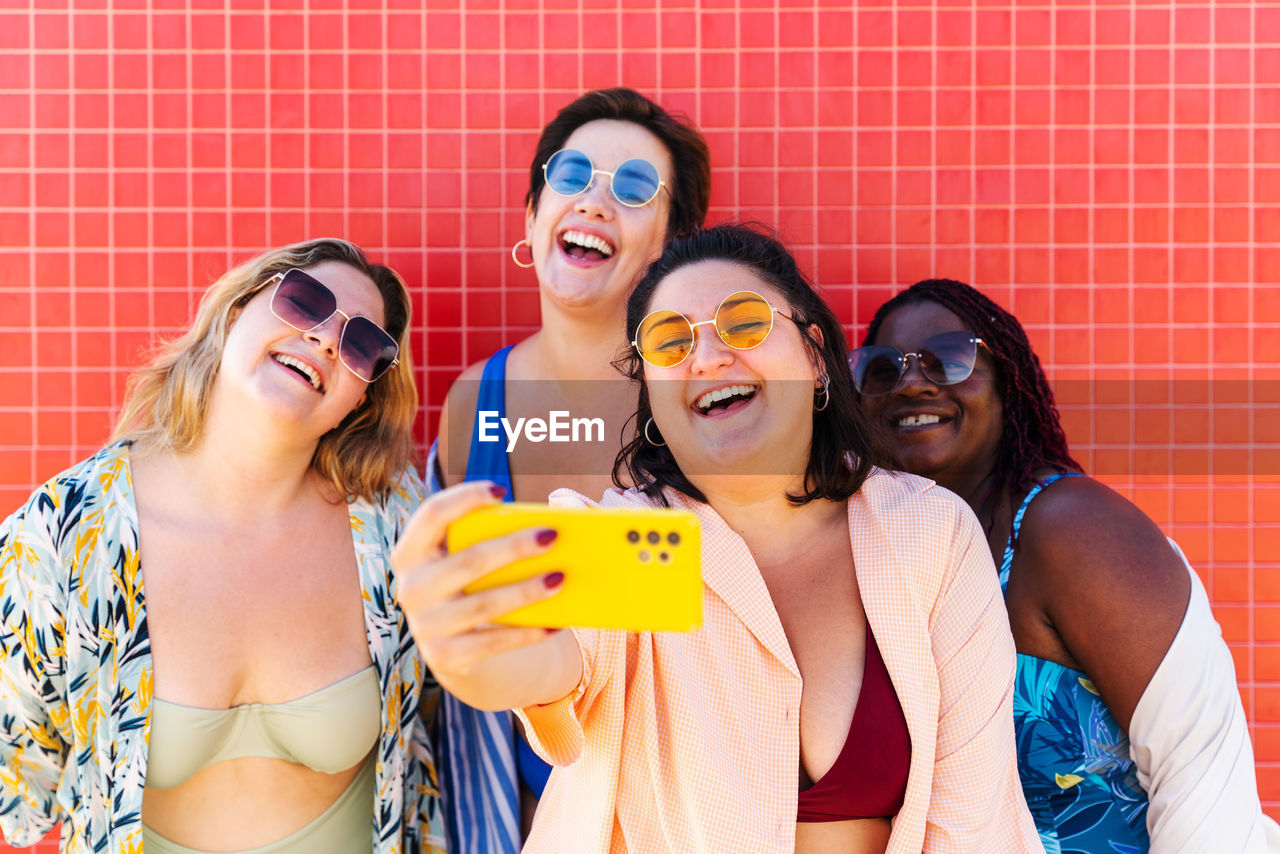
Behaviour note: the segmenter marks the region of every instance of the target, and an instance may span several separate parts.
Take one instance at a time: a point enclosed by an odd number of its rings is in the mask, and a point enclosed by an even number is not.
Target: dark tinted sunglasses
[[[909,358],[916,358],[923,376],[937,385],[952,385],[965,381],[972,373],[976,359],[977,346],[984,343],[969,331],[954,331],[935,335],[924,341],[918,353],[904,353],[896,348],[884,345],[870,345],[855,349],[850,353],[849,360],[856,390],[866,396],[879,396],[891,392],[898,384],[907,370]]]
[[[543,166],[546,185],[559,196],[570,197],[583,193],[589,188],[597,174],[609,176],[612,196],[627,207],[642,207],[650,203],[666,184],[660,178],[657,168],[647,160],[637,158],[628,160],[619,165],[614,172],[596,169],[588,156],[579,150],[563,149],[553,154]]]
[[[267,284],[277,283],[269,304],[274,315],[288,325],[302,332],[310,331],[324,325],[336,314],[344,318],[338,350],[339,359],[346,368],[365,382],[374,382],[398,362],[398,344],[381,326],[362,316],[351,316],[337,308],[337,298],[329,288],[300,269],[292,269],[284,273],[277,273]]]

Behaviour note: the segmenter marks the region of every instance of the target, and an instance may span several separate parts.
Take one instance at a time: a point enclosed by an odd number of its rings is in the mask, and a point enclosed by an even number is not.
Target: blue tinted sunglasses
[[[586,191],[592,184],[596,174],[609,176],[611,193],[618,202],[629,207],[642,207],[653,201],[666,184],[660,178],[657,168],[647,160],[635,158],[623,162],[612,172],[596,169],[588,156],[580,151],[572,149],[562,149],[551,156],[543,166],[546,184],[553,192],[563,197],[573,197]]]

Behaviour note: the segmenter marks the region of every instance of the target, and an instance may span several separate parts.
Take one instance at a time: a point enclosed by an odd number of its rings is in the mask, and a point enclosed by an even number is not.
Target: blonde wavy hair
[[[390,268],[369,262],[360,248],[344,240],[323,238],[274,249],[225,273],[205,293],[190,330],[163,345],[151,362],[131,375],[125,404],[111,440],[131,440],[142,450],[160,449],[181,452],[191,449],[202,436],[227,334],[242,308],[269,283],[273,276],[294,268],[308,268],[325,261],[341,261],[371,278],[384,300],[386,331],[400,344],[399,364],[370,385],[362,401],[340,424],[321,437],[310,465],[343,496],[373,500],[388,491],[416,458],[412,429],[419,409],[408,340],[410,300],[403,280]]]

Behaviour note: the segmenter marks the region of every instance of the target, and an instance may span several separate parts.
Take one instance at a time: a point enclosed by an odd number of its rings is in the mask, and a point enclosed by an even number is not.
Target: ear
[[[526,205],[525,220],[525,239],[530,240],[532,233],[535,215],[534,207],[532,201]]]
[[[822,356],[822,350],[825,345],[825,338],[819,324],[811,323],[806,328],[811,344],[808,348],[810,361],[816,373],[820,377],[826,370],[825,363]]]
[[[250,292],[238,296],[231,304],[227,312],[226,319],[226,328],[229,330],[234,324],[250,302],[257,298],[268,289],[264,284],[263,286],[256,287]]]

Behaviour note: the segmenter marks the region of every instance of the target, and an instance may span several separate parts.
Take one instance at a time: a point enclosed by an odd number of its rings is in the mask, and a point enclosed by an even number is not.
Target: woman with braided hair
[[[1180,551],[1134,504],[1086,475],[1070,453],[1047,379],[1018,320],[968,284],[931,278],[900,293],[876,311],[863,346],[850,355],[855,387],[871,420],[882,427],[901,467],[950,488],[969,503],[988,534],[1019,658],[1013,703],[1023,789],[1047,852],[1266,851],[1275,826],[1261,814],[1247,729],[1229,654],[1200,582]]]

